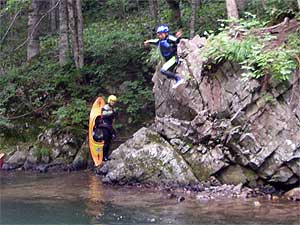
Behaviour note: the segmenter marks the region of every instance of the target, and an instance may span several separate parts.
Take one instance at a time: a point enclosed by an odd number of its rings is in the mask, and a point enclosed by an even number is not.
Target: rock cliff
[[[191,40],[181,40],[178,50],[179,54],[183,59],[176,71],[186,79],[186,84],[173,91],[171,87],[173,82],[167,79],[157,71],[153,77],[156,113],[155,123],[149,128],[143,128],[135,134],[133,138],[122,145],[111,154],[112,160],[106,164],[105,176],[104,180],[108,182],[121,182],[125,183],[133,180],[142,183],[153,182],[176,183],[185,185],[205,181],[232,184],[245,184],[251,187],[268,184],[280,188],[289,188],[299,185],[300,167],[300,92],[299,78],[293,85],[291,81],[283,85],[271,81],[268,89],[262,90],[260,81],[255,79],[246,81],[241,78],[242,69],[239,65],[231,62],[222,62],[210,70],[205,69],[205,62],[201,59],[200,54],[206,40],[197,36]],[[290,104],[292,89],[294,94],[294,102],[298,104]]]

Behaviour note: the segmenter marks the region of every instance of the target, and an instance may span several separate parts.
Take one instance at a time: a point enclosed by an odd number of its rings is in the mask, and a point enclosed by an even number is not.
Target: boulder
[[[19,168],[23,166],[26,160],[27,155],[28,155],[27,151],[25,151],[17,150],[13,155],[8,158],[5,162],[2,167],[2,169],[7,170],[11,170]]]
[[[300,201],[300,188],[298,187],[296,188],[294,188],[287,192],[283,195],[283,198],[285,198],[289,200]]]
[[[173,148],[170,144],[160,137],[160,135],[154,131],[147,128],[142,128],[134,134],[133,138],[121,145],[112,153],[111,157],[113,160],[104,163],[109,167],[103,180],[104,182],[124,184],[129,183],[141,183],[164,184],[175,184],[180,185],[197,184],[198,182],[191,169],[181,156]]]

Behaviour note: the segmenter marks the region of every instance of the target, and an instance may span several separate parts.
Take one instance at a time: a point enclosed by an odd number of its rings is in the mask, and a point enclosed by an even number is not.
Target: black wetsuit
[[[116,114],[116,112],[113,107],[108,104],[106,104],[102,109],[102,115],[103,125],[102,123],[103,131],[103,137],[104,141],[103,152],[103,156],[104,160],[107,160],[108,158],[110,147],[112,139],[116,134],[116,133],[113,127],[113,122],[115,118]]]

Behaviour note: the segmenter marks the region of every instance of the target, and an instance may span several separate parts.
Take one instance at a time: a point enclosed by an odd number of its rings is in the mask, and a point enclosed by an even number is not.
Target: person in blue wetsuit
[[[177,82],[173,85],[173,89],[179,86],[180,84],[184,83],[184,81],[179,75],[172,72],[178,63],[177,48],[177,46],[179,42],[182,35],[180,31],[176,33],[176,36],[169,34],[169,27],[166,25],[159,25],[156,32],[157,33],[158,39],[145,40],[144,45],[147,46],[150,44],[153,44],[158,46],[160,50],[161,54],[165,60],[165,62],[160,71],[160,72],[168,78],[171,79],[175,80]]]

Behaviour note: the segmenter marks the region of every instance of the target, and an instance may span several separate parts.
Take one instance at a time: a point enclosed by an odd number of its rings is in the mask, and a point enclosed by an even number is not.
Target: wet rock
[[[19,168],[23,166],[26,160],[27,156],[28,153],[24,151],[18,150],[13,155],[9,157],[7,161],[6,160],[2,167],[3,170],[13,170]]]
[[[108,173],[109,169],[108,165],[106,164],[102,164],[102,165],[96,168],[95,170],[96,174],[105,175]]]
[[[220,186],[223,184],[214,176],[210,176],[209,180],[210,184],[210,185],[215,186]]]
[[[75,170],[77,170],[86,169],[87,167],[88,149],[86,148],[86,144],[84,143],[81,148],[76,155],[76,156],[73,161],[71,165],[71,168]]]
[[[177,199],[177,203],[183,202],[185,199],[185,197],[181,196],[180,195]]]
[[[262,204],[258,201],[254,201],[254,203],[253,203],[255,207],[260,207],[261,205]]]
[[[40,173],[44,173],[48,172],[48,165],[42,164],[40,166],[39,164],[36,168],[36,170],[40,172]]]
[[[300,188],[295,188],[287,192],[283,195],[283,198],[296,201],[300,201]]]
[[[234,192],[236,193],[240,193],[242,189],[243,185],[241,182],[240,184],[236,185],[233,189]]]
[[[237,185],[241,183],[244,184],[248,182],[248,181],[255,180],[257,177],[254,172],[253,172],[248,169],[244,168],[239,165],[230,165],[230,166],[223,170],[219,172],[218,177],[222,183],[232,184]]]
[[[271,194],[271,195],[277,192],[276,191],[276,190],[273,186],[269,185],[259,185],[258,190],[263,193],[267,194]]]
[[[36,155],[35,150],[33,147],[29,152],[29,153],[23,166],[25,170],[33,170],[37,167],[38,163],[38,157]]]
[[[167,193],[167,198],[170,199],[176,198],[177,196],[177,195],[173,193],[169,193],[168,195]]]

